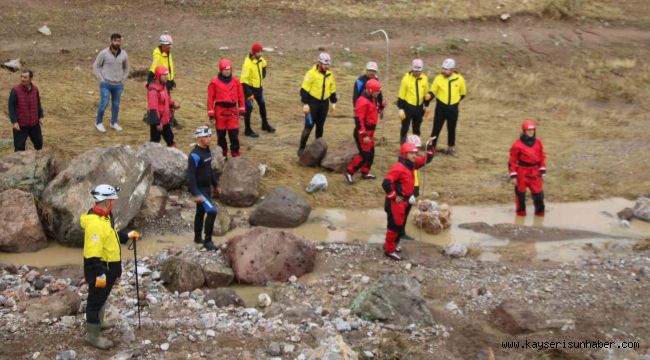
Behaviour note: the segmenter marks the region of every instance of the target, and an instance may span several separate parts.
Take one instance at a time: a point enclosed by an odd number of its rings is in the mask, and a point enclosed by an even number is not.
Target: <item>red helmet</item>
[[[155,70],[155,78],[156,80],[160,80],[160,77],[163,75],[167,75],[169,74],[169,70],[164,66],[157,66]]]
[[[381,84],[378,80],[373,78],[374,79],[369,79],[366,83],[365,87],[368,92],[377,92],[381,91]]]
[[[232,69],[232,63],[230,60],[226,59],[221,59],[219,62],[219,70],[222,71],[225,69]]]
[[[402,144],[400,148],[400,154],[402,157],[406,157],[406,154],[410,152],[417,152],[418,150],[417,146],[414,144],[407,142],[406,142]]]
[[[261,44],[257,43],[255,43],[254,45],[253,43],[251,50],[253,54],[260,52],[262,52],[263,48]]]
[[[535,130],[537,126],[536,125],[532,120],[525,120],[522,124],[522,131],[531,130]]]

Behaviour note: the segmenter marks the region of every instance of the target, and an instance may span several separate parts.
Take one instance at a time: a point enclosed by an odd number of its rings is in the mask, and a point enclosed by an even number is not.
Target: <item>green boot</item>
[[[99,318],[101,326],[101,330],[109,329],[113,327],[113,324],[108,321],[107,322],[104,318],[105,314],[105,309],[106,305],[104,304],[101,308],[99,312]]]
[[[99,349],[104,350],[108,350],[113,346],[113,342],[101,335],[101,324],[86,323],[87,329],[87,335],[86,339],[90,344]]]

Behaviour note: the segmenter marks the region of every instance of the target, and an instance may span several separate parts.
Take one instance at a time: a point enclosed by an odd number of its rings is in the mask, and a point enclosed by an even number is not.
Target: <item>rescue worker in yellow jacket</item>
[[[156,69],[160,66],[165,67],[169,72],[166,86],[169,93],[176,87],[175,76],[175,71],[172,53],[171,54],[171,49],[173,42],[172,36],[168,31],[164,31],[159,38],[159,46],[153,49],[152,58],[152,62],[149,71],[147,81],[147,86],[155,82],[156,82],[155,75]],[[170,118],[170,123],[172,127],[180,129],[183,127],[176,119],[173,112]]]
[[[114,220],[112,212],[115,202],[118,198],[117,192],[119,189],[107,184],[103,184],[96,187],[91,193],[95,202],[94,206],[86,213],[81,215],[80,223],[85,232],[83,253],[84,257],[84,277],[88,287],[88,296],[86,310],[87,341],[97,348],[104,350],[111,348],[114,344],[109,339],[101,335],[101,330],[112,326],[104,320],[105,304],[113,286],[121,275],[121,251],[120,244],[124,244],[129,240],[136,241],[140,236],[138,232],[134,231],[127,233],[123,231],[117,231],[114,227]]]
[[[255,138],[259,136],[256,132],[252,130],[250,122],[253,109],[254,101],[258,103],[262,126],[262,130],[271,133],[276,131],[268,122],[265,101],[262,84],[263,80],[267,74],[267,61],[262,55],[263,48],[261,44],[256,43],[252,45],[251,51],[244,60],[241,73],[240,80],[243,86],[246,106],[246,110],[244,119],[245,125],[245,131],[244,135]]]
[[[429,88],[428,77],[423,72],[424,65],[422,59],[413,59],[411,67],[411,71],[405,74],[401,81],[398,97],[397,106],[399,110],[399,116],[402,121],[400,135],[400,145],[405,142],[409,128],[412,122],[412,133],[419,136],[420,134],[420,127],[423,119],[428,113],[427,107],[431,98],[426,95]]]
[[[443,61],[441,73],[434,78],[429,95],[436,98],[436,106],[434,116],[434,123],[431,136],[436,138],[433,143],[435,148],[437,140],[444,124],[447,120],[448,140],[448,145],[447,154],[456,157],[458,156],[455,147],[456,128],[459,112],[459,104],[465,97],[467,93],[465,80],[455,69],[456,65],[454,59],[448,58]]]
[[[303,105],[303,112],[305,115],[305,122],[298,151],[298,156],[301,157],[304,152],[309,136],[314,126],[316,126],[316,139],[321,138],[324,132],[324,126],[328,112],[334,112],[336,107],[337,100],[336,87],[334,76],[329,69],[331,65],[331,58],[329,54],[323,52],[319,54],[318,63],[307,72],[302,83],[300,91],[301,101]]]

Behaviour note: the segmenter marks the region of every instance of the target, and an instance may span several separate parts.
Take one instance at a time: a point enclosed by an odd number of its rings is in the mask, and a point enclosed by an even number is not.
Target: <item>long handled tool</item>
[[[426,197],[425,184],[425,174],[426,166],[421,167],[420,191],[420,195],[424,197]],[[429,145],[432,145],[432,143],[437,137],[433,136],[435,137],[430,138],[425,145],[425,149],[427,149]],[[422,224],[420,224],[419,229],[419,241],[422,242]]]
[[[137,239],[130,239],[127,247],[130,251],[132,249],[134,253],[135,280],[136,284],[136,299],[137,303],[138,321],[138,329],[141,325],[141,320],[139,288],[138,262],[137,261]]]
[[[370,33],[370,36],[381,32],[384,36],[386,41],[386,68],[385,75],[383,83],[384,84],[383,88],[388,90],[388,83],[390,78],[389,73],[390,65],[390,48],[389,37],[386,31],[382,29],[380,29]],[[379,129],[379,138],[383,143],[383,131],[384,127],[383,123]],[[383,153],[383,149],[386,145],[384,142],[378,151]],[[379,159],[383,159],[381,154],[377,154]]]

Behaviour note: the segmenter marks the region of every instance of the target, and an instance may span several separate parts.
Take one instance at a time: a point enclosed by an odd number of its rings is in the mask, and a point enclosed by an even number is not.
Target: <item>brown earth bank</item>
[[[144,79],[139,77],[127,81],[119,116],[124,132],[100,134],[92,127],[98,101],[97,83],[90,71],[96,52],[107,45],[107,36],[115,30],[125,35],[123,47],[128,51],[133,71],[149,67],[151,52],[162,29],[173,33],[177,88],[172,96],[183,105],[178,115],[186,127],[175,132],[180,149],[189,152],[194,127],[206,122],[205,86],[215,74],[219,57],[231,57],[238,75],[239,64],[254,40],[276,50],[266,53],[271,67],[265,85],[270,122],[279,130],[275,135],[263,134],[260,139],[242,138],[244,156],[268,165],[268,174],[261,186],[264,194],[281,183],[299,191],[319,169],[299,167],[295,154],[302,123],[298,91],[303,74],[314,62],[320,46],[332,53],[340,100],[337,112],[329,116],[324,137],[331,149],[352,140],[351,87],[367,60],[379,61],[387,100],[393,104],[401,77],[415,56],[424,58],[427,75],[433,76],[444,57],[454,57],[468,82],[468,98],[462,103],[458,134],[459,159],[439,154],[423,174],[424,192],[438,191],[442,201],[455,204],[511,201],[511,189],[506,180],[507,150],[518,135],[520,122],[527,117],[537,120],[548,157],[547,198],[555,202],[621,196],[632,197],[650,188],[648,153],[650,126],[648,116],[650,69],[644,60],[648,54],[650,15],[642,2],[540,0],[527,2],[505,1],[492,5],[475,1],[461,1],[453,6],[427,2],[407,3],[395,1],[374,5],[370,2],[333,1],[326,5],[311,1],[226,4],[201,1],[90,2],[86,1],[4,2],[2,8],[0,59],[20,57],[26,65],[36,71],[35,83],[40,86],[46,115],[45,144],[63,158],[69,158],[92,147],[119,143],[138,145],[148,140],[148,130],[141,120],[145,108]],[[309,199],[318,207],[380,207],[384,199],[377,181],[346,185],[340,174],[328,174],[331,191]],[[381,178],[395,160],[398,147],[397,109],[390,105],[377,133],[380,138],[374,169]],[[368,33],[381,27],[391,35],[390,69],[386,69],[384,40]],[[19,76],[4,70],[0,72],[1,92],[6,95]],[[2,152],[11,152],[10,129],[8,122],[0,131]],[[47,23],[53,35],[44,37],[35,30]],[[431,132],[432,118],[423,123],[423,134]],[[509,12],[513,17],[504,22],[497,16]],[[439,145],[444,150],[447,136],[444,130]],[[260,119],[254,113],[253,124],[258,129]]]

